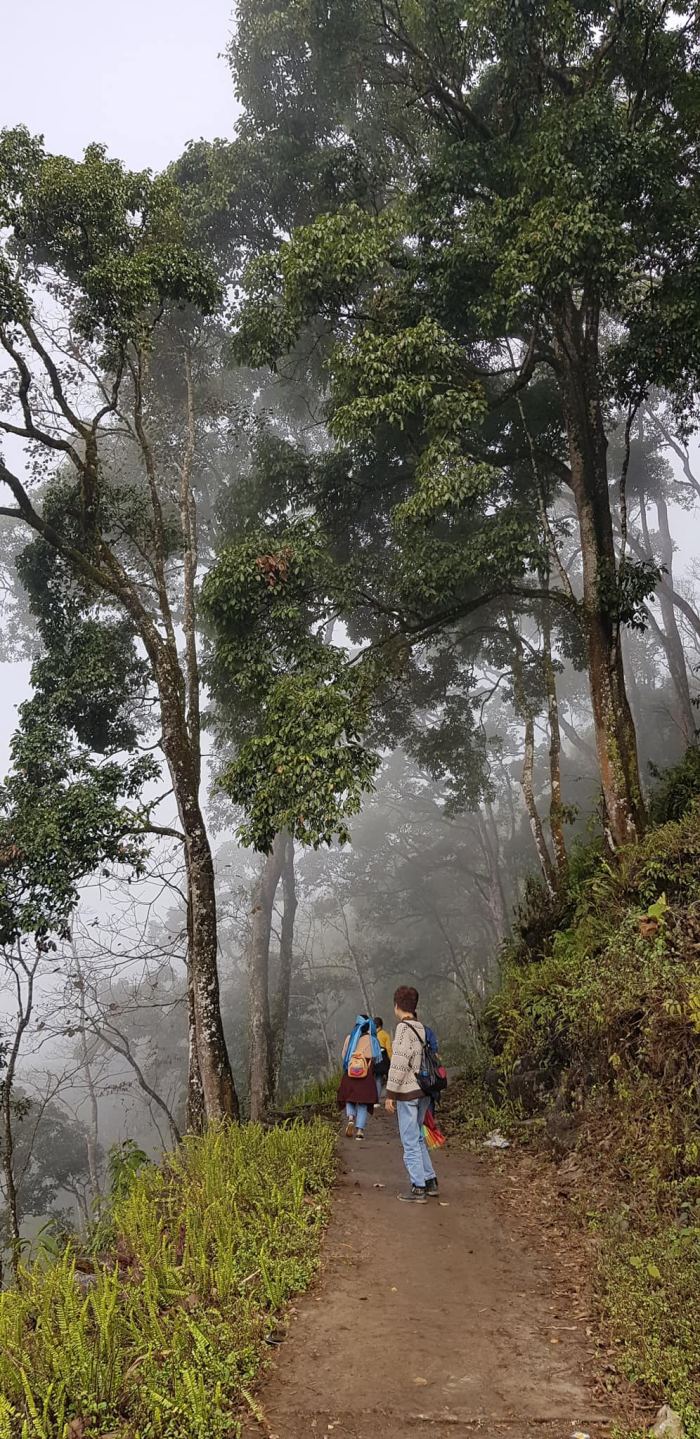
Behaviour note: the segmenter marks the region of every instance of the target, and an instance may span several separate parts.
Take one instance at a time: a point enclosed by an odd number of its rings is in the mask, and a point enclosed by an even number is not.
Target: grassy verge
[[[317,1123],[267,1131],[255,1126],[228,1127],[188,1141],[159,1168],[148,1166],[135,1175],[126,1193],[113,1201],[111,1253],[90,1266],[69,1244],[58,1257],[39,1259],[22,1273],[19,1288],[0,1294],[0,1439],[90,1439],[94,1436],[129,1439],[215,1439],[236,1433],[235,1414],[247,1385],[254,1379],[274,1316],[290,1297],[304,1289],[314,1272],[334,1167],[334,1137],[327,1124]]]
[[[336,1105],[336,1098],[341,1076],[340,1069],[338,1072],[324,1078],[311,1082],[302,1090],[288,1098],[283,1105],[283,1113],[292,1114],[304,1109],[319,1110],[333,1110]]]
[[[456,1124],[469,1143],[497,1128],[524,1144],[552,1155],[574,1154],[582,1178],[571,1202],[572,1215],[595,1239],[597,1300],[606,1331],[616,1348],[618,1369],[650,1403],[668,1403],[682,1415],[688,1439],[700,1439],[700,806],[696,800],[679,818],[658,826],[614,869],[592,851],[575,859],[568,891],[553,908],[534,894],[507,951],[503,983],[488,1012],[485,1030],[490,1049],[490,1084],[500,1075],[504,1101],[496,1105],[477,1081],[465,1091]]]

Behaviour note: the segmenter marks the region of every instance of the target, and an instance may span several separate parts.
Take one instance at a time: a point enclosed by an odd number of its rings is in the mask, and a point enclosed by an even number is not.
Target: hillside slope
[[[700,801],[691,798],[699,762],[693,755],[658,796],[657,811],[667,822],[655,824],[641,844],[614,866],[593,849],[574,856],[567,892],[554,907],[533,893],[507,952],[503,985],[487,1011],[485,1031],[494,1069],[486,1077],[501,1106],[482,1117],[508,1125],[525,1143],[546,1147],[576,1175],[575,1203],[578,1219],[596,1239],[599,1307],[618,1350],[617,1368],[651,1400],[666,1401],[682,1414],[688,1435],[700,1439]]]

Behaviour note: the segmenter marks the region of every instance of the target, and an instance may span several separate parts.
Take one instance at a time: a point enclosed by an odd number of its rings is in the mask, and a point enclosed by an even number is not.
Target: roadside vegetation
[[[652,1401],[666,1402],[681,1414],[689,1439],[700,1437],[700,900],[700,809],[697,754],[693,752],[661,782],[654,804],[656,822],[641,843],[629,849],[618,866],[611,866],[597,844],[573,853],[567,884],[555,901],[532,889],[505,952],[504,983],[486,1011],[484,1030],[488,1056],[456,1118],[465,1136],[474,1141],[493,1127],[564,1159],[576,1154],[575,1217],[596,1236],[598,1302],[608,1333],[618,1348],[617,1369]]]
[[[44,1252],[20,1272],[18,1286],[0,1295],[0,1439],[79,1439],[90,1436],[138,1436],[142,1439],[213,1439],[235,1432],[236,1414],[251,1399],[246,1390],[260,1368],[265,1345],[285,1304],[308,1285],[315,1268],[334,1166],[333,1132],[321,1122],[266,1130],[256,1126],[211,1128],[205,1137],[188,1139],[158,1167],[136,1162],[132,1153],[115,1167],[113,1191],[88,1245],[78,1249],[73,1241]]]

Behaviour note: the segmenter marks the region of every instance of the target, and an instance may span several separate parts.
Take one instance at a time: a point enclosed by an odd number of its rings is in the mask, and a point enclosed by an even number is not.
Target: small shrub
[[[691,745],[680,763],[662,775],[657,775],[659,783],[652,797],[650,808],[652,818],[655,823],[662,824],[683,818],[693,803],[700,798],[700,748]]]

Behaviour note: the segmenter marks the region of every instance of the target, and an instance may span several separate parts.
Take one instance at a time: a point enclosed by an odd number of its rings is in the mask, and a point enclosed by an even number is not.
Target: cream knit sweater
[[[417,1077],[422,1064],[422,1049],[425,1039],[425,1028],[419,1020],[410,1020],[409,1022],[399,1021],[393,1043],[393,1050],[385,1095],[386,1098],[402,1101],[419,1099],[423,1097],[423,1092],[419,1086]]]

